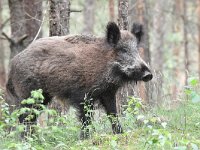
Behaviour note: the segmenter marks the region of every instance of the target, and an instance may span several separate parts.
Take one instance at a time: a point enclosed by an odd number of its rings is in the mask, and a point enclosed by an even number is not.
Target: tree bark
[[[155,103],[152,105],[157,105],[162,104],[163,88],[162,90],[163,82],[163,74],[164,54],[164,47],[163,49],[164,41],[164,37],[163,37],[165,30],[165,25],[162,23],[165,22],[164,11],[163,12],[164,4],[165,6],[164,0],[160,0],[158,1],[157,1],[154,8],[155,8],[156,12],[154,16],[153,17],[153,28],[154,26],[153,33],[154,37],[152,40],[153,50],[152,52],[154,57],[153,62],[154,65],[153,66],[155,70],[155,76],[154,78],[156,79],[155,83],[156,87],[156,91],[154,101]]]
[[[198,48],[198,65],[199,63],[198,67],[199,79],[200,81],[200,0],[198,2],[198,30],[199,34],[198,32],[199,36],[198,34],[199,39]]]
[[[10,17],[11,27],[11,37],[9,41],[10,43],[11,55],[10,57],[12,58],[17,54],[27,47],[32,41],[36,35],[38,31],[41,24],[42,12],[42,0],[23,0],[25,1],[19,0],[9,0]]]
[[[88,34],[92,34],[94,29],[95,15],[94,10],[95,12],[95,0],[85,0],[84,11],[84,24],[83,33]]]
[[[110,21],[114,21],[115,19],[115,12],[114,7],[115,9],[114,4],[114,0],[109,0],[109,11]]]
[[[49,15],[50,19],[49,20],[49,36],[56,36],[61,35],[61,30],[60,21],[60,17],[59,4],[59,0],[49,0],[50,2],[50,10]]]
[[[26,26],[25,14],[23,6],[23,1],[19,0],[9,0],[10,17],[11,31],[11,38],[12,40],[10,42],[11,55],[9,56],[12,58],[17,54],[22,51],[25,47],[24,43],[23,45],[23,40],[19,40],[26,35],[26,30],[25,26]]]
[[[24,0],[24,9],[25,13],[26,27],[26,34],[29,36],[24,40],[24,44],[26,48],[33,40],[39,31],[40,25],[41,27],[42,19],[42,0]],[[37,38],[40,38],[42,35],[41,31]]]
[[[0,55],[1,53],[0,58],[0,88],[3,88],[5,85],[6,76],[5,73],[5,67],[4,58],[5,60],[4,51],[4,47],[3,42],[0,38],[0,46],[1,44],[0,49]],[[2,25],[2,4],[0,0],[0,28]],[[1,30],[0,33],[2,32]]]
[[[49,18],[50,16],[49,23],[50,26],[49,31],[49,36],[58,36],[65,35],[69,34],[69,28],[70,10],[70,0],[49,0],[50,4]]]
[[[128,0],[118,0],[118,26],[119,26],[121,30],[128,30]]]
[[[69,34],[69,28],[71,27],[69,27],[70,11],[70,0],[60,0],[60,6],[59,4],[60,10],[60,19],[61,31],[61,35],[65,35]]]
[[[187,35],[188,37],[187,24],[187,1],[183,0],[182,0],[183,10],[183,16],[182,14],[183,19],[183,23],[184,35],[183,34],[184,38],[184,55],[185,59],[184,57],[185,63],[185,85],[189,84],[187,83],[189,68],[189,60],[188,45],[188,39]]]

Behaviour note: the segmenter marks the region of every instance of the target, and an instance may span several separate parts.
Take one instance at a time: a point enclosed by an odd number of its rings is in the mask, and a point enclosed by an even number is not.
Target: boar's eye
[[[116,45],[117,44],[121,37],[120,31],[116,23],[112,22],[109,22],[107,26],[106,39],[108,43],[112,45]]]
[[[135,35],[137,39],[138,44],[141,40],[144,34],[143,27],[143,25],[135,23],[134,23],[131,30],[131,33]]]

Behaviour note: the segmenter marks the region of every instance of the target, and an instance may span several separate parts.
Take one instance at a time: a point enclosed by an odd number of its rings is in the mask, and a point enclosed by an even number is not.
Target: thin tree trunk
[[[69,34],[69,30],[70,26],[69,28],[70,13],[70,0],[60,0],[60,19],[61,31],[61,35],[65,35]]]
[[[175,23],[172,24],[173,32],[177,33],[182,31],[180,31],[180,30],[182,26],[181,22],[182,22],[181,18],[181,14],[183,11],[183,7],[181,1],[183,0],[175,0],[173,6],[174,4],[174,14],[175,14],[173,22]],[[176,64],[173,70],[173,75],[177,82],[178,80],[180,84],[180,67],[176,67],[179,66],[181,62],[180,61],[180,50],[182,47],[176,42],[175,41],[173,48],[174,46],[173,53],[173,54],[175,58]],[[174,84],[173,82],[172,91],[170,91],[174,94],[173,95],[172,99],[175,100],[177,99],[177,93],[179,93],[179,88],[177,88],[181,85],[177,85],[176,81]],[[176,105],[175,103],[172,105]]]
[[[115,20],[115,16],[114,5],[114,0],[109,0],[109,9],[110,21],[114,21]]]
[[[84,11],[84,26],[83,33],[90,34],[92,34],[94,29],[95,13],[94,14],[95,8],[95,1],[97,0],[85,0]]]
[[[20,52],[28,46],[32,41],[35,37],[40,28],[42,16],[42,0],[23,0],[25,1],[19,0],[9,0],[10,17],[11,27],[11,38],[9,38],[4,34],[9,40],[10,44],[11,53],[10,57],[13,58],[16,54]]]
[[[50,2],[50,7],[49,18],[50,16],[49,23],[49,36],[56,36],[61,35],[61,31],[60,20],[60,15],[59,4],[59,0],[49,0]]]
[[[28,37],[24,40],[24,46],[27,47],[33,40],[39,31],[40,25],[41,27],[42,19],[42,0],[24,0],[24,9],[25,13],[26,27],[26,33]],[[39,35],[37,38],[40,38],[42,35],[41,31]]]
[[[199,31],[198,35],[199,33],[199,37],[198,50],[198,62],[199,66],[198,64],[199,79],[200,81],[200,0],[198,2],[198,33]]]
[[[128,0],[118,0],[118,24],[121,30],[128,30]]]
[[[12,58],[18,53],[22,51],[25,47],[25,45],[23,43],[24,38],[22,38],[26,36],[26,30],[25,26],[26,26],[25,14],[23,6],[23,1],[19,0],[9,0],[10,17],[11,31],[11,36],[10,45],[11,53],[10,57]]]
[[[165,4],[163,0],[158,0],[160,1],[156,2],[155,7],[154,7],[156,11],[155,15],[153,17],[153,25],[154,29],[153,36],[154,34],[153,43],[152,45],[155,46],[151,49],[153,49],[154,61],[153,65],[155,70],[155,77],[153,77],[157,80],[155,80],[156,90],[154,101],[158,104],[162,104],[162,98],[163,92],[162,88],[163,80],[163,69],[164,59],[163,57],[164,53],[163,49],[164,41],[163,37],[165,30],[165,25],[163,24],[165,17],[163,12],[164,4]]]
[[[58,36],[65,35],[69,34],[69,28],[70,10],[70,0],[49,0],[50,4],[49,18],[50,16],[49,23],[50,26],[49,31],[49,36]]]
[[[182,18],[183,16],[183,21],[184,35],[183,34],[184,38],[184,55],[185,59],[184,57],[185,63],[185,85],[189,84],[187,83],[189,68],[189,60],[188,45],[188,39],[187,34],[188,36],[187,27],[187,1],[183,0],[182,0],[183,10],[183,14]]]
[[[1,44],[0,49],[0,88],[4,87],[5,85],[5,77],[6,79],[5,73],[5,69],[4,58],[5,60],[4,56],[5,58],[4,53],[4,47],[3,42],[0,38],[0,46]],[[2,4],[0,0],[0,27],[2,24]],[[1,30],[0,32],[1,34]]]

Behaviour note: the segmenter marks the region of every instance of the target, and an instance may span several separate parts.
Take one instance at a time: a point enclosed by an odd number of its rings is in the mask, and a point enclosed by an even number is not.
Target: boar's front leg
[[[112,129],[114,134],[124,133],[123,132],[122,128],[118,120],[117,114],[116,101],[115,94],[110,95],[110,93],[106,93],[108,94],[103,94],[105,95],[101,97],[101,102],[105,109],[105,111],[106,111],[110,121],[112,125]]]

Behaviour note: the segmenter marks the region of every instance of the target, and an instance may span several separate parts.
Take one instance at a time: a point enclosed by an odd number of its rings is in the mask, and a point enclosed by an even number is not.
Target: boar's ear
[[[137,39],[138,43],[140,42],[144,34],[143,25],[141,24],[135,23],[134,22],[131,30],[131,33],[135,35]]]
[[[120,39],[121,38],[121,34],[119,29],[116,23],[112,22],[109,22],[107,26],[106,37],[107,42],[112,45],[116,45]]]

